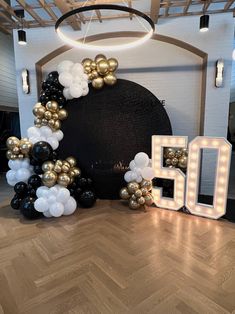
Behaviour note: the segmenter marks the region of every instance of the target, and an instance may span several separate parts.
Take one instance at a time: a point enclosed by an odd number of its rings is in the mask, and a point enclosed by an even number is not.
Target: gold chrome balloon
[[[56,184],[57,176],[56,172],[52,171],[49,171],[45,172],[42,176],[42,181],[45,186],[50,187],[54,186]]]
[[[58,111],[59,107],[58,103],[56,101],[52,100],[53,101],[48,101],[46,104],[46,106],[47,110],[48,110],[53,113],[56,113]]]
[[[52,119],[52,112],[48,110],[46,112],[45,110],[44,117],[44,118],[48,120]]]
[[[104,75],[108,73],[109,69],[109,65],[107,61],[108,60],[100,60],[97,64],[97,71],[100,75]]]
[[[138,198],[142,196],[142,191],[139,189],[135,191],[135,196]]]
[[[55,120],[54,126],[52,127],[56,130],[59,130],[61,126],[61,124],[60,120]]]
[[[63,185],[61,186],[67,187],[70,183],[70,178],[67,174],[63,173],[61,173],[60,175],[59,173],[57,180],[58,184]]]
[[[135,210],[140,208],[141,205],[136,202],[135,200],[131,199],[129,201],[129,206],[130,208]]]
[[[148,180],[142,180],[142,182],[140,184],[142,188],[146,188],[149,192],[152,188],[152,182]]]
[[[66,160],[70,165],[71,167],[75,167],[76,165],[76,159],[75,158],[70,156],[71,157],[66,158]]]
[[[88,66],[89,67],[90,67],[92,62],[93,62],[90,58],[86,58],[82,60],[82,64],[84,68]]]
[[[15,147],[19,145],[20,141],[17,137],[11,136],[13,137],[9,137],[7,140],[6,144],[8,149],[12,149],[11,150]]]
[[[71,168],[71,170],[73,174],[73,176],[80,176],[81,174],[81,170],[79,168],[75,167]]]
[[[56,119],[62,120],[66,119],[68,116],[68,112],[64,109],[60,109],[58,113],[58,118]],[[53,118],[55,118],[54,115]]]
[[[42,103],[38,103],[34,106],[33,111],[33,113],[36,117],[41,118],[43,117],[46,110],[46,109],[45,107],[40,104]]]
[[[95,70],[94,69],[91,73],[92,77],[92,79],[98,78],[99,77],[99,73]]]
[[[147,206],[151,206],[152,205],[154,201],[152,196],[150,193],[148,194],[144,197],[145,199],[145,203]]]
[[[53,119],[52,119],[48,121],[48,126],[53,129],[55,124],[55,120]]]
[[[141,188],[142,196],[146,196],[148,193],[148,189],[144,188]]]
[[[178,158],[175,157],[171,159],[171,163],[174,167],[175,166],[177,165],[179,161]]]
[[[96,62],[94,61],[92,61],[90,65],[90,66],[92,70],[96,70],[97,66]]]
[[[188,158],[185,156],[183,156],[179,158],[179,161],[178,165],[179,167],[184,169],[187,168],[187,164]]]
[[[104,81],[102,77],[99,77],[92,80],[92,86],[96,89],[101,89],[103,87],[104,83]]]
[[[111,86],[115,84],[116,84],[117,80],[116,76],[112,73],[111,72],[109,73],[104,77],[104,81],[106,85],[110,85]]]
[[[109,58],[111,59],[108,59],[109,69],[110,72],[114,72],[118,67],[118,63],[117,59],[113,58]]]
[[[66,165],[62,165],[61,170],[62,172],[67,173],[70,171],[70,167],[69,167]]]
[[[42,168],[43,172],[52,171],[54,170],[55,164],[51,161],[47,161],[42,164]]]
[[[120,198],[124,200],[128,200],[130,197],[130,195],[127,188],[125,187],[121,189],[120,192]]]
[[[44,118],[40,121],[43,121],[40,123],[44,126],[46,126],[48,123],[47,119]]]
[[[106,56],[102,54],[98,54],[95,58],[96,65],[99,61],[106,60]]]
[[[144,205],[145,203],[145,198],[141,196],[142,197],[137,198],[137,203],[141,205]]]
[[[27,139],[21,139],[20,142],[19,146],[20,148],[21,153],[27,155],[28,155],[31,150],[32,147],[32,143]]]
[[[139,184],[135,182],[131,182],[129,183],[128,183],[127,187],[130,194],[131,192],[131,194],[136,192],[139,188]]]
[[[11,151],[12,150],[7,150],[6,154],[6,158],[10,160],[11,158],[12,160],[12,155],[13,155]]]

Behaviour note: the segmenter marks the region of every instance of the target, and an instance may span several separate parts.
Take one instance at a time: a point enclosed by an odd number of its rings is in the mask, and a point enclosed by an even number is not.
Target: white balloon
[[[59,74],[62,72],[70,71],[74,63],[72,61],[68,60],[63,60],[65,61],[60,62],[57,67],[57,70]]]
[[[53,217],[50,212],[49,210],[44,212],[43,211],[43,215],[48,218],[49,218]]]
[[[57,139],[55,137],[51,136],[52,137],[48,137],[46,140],[51,146],[53,149],[54,150],[55,150],[59,147],[59,143]]]
[[[149,163],[149,158],[147,154],[143,152],[141,152],[137,154],[136,155],[134,159],[135,162],[137,167],[142,168],[147,167]]]
[[[129,164],[130,171],[131,169],[133,172],[136,167],[136,165],[133,159]]]
[[[8,164],[11,169],[13,170],[17,170],[21,168],[21,160],[17,159],[15,160],[10,160]]]
[[[88,82],[84,80],[81,82],[81,86],[83,89],[87,89],[88,87]]]
[[[127,171],[124,176],[124,180],[127,182],[131,182],[132,180],[132,171]]]
[[[89,88],[84,88],[82,92],[82,96],[86,96],[89,92]]]
[[[38,198],[42,197],[46,198],[48,194],[49,188],[45,186],[43,186],[39,187],[36,191],[36,194]]]
[[[135,167],[133,171],[138,175],[141,175],[142,173],[142,169],[137,167]]]
[[[34,144],[40,141],[40,137],[30,137],[29,139],[32,144]]]
[[[135,181],[137,179],[138,175],[136,172],[132,171],[131,177],[131,181]]]
[[[58,190],[54,185],[52,188],[51,186],[49,193],[51,195],[55,195],[53,196],[57,197],[58,191]]]
[[[64,211],[63,215],[70,215],[74,213],[77,207],[77,204],[74,198],[73,197],[69,197],[69,198],[64,206]]]
[[[82,76],[84,72],[83,67],[80,63],[75,63],[71,69],[71,73],[74,77],[75,76],[77,75]]]
[[[138,183],[140,183],[142,180],[142,176],[139,175],[139,177],[138,175],[135,181]]]
[[[39,128],[35,127],[31,127],[27,129],[27,133],[28,137],[35,137],[40,136],[40,133]]]
[[[42,126],[40,129],[40,131],[41,135],[47,137],[45,138],[52,136],[53,133],[50,127],[46,126]]]
[[[59,74],[59,80],[60,84],[66,87],[69,87],[72,83],[73,79],[72,75],[68,72],[63,72]]]
[[[83,73],[83,79],[86,81],[88,81],[88,75],[85,73]]]
[[[70,194],[69,190],[65,188],[61,188],[58,193],[57,196],[57,201],[62,203],[66,203],[70,196]]]
[[[81,97],[82,95],[83,90],[82,89],[80,85],[72,84],[69,89],[69,91],[72,97],[77,98]]]
[[[146,167],[142,169],[142,177],[146,180],[152,180],[154,177],[155,176],[153,168],[149,167]]]
[[[34,206],[37,211],[40,212],[44,212],[48,210],[49,209],[49,205],[46,199],[42,197],[38,198],[34,203]]]
[[[68,100],[73,98],[70,93],[69,88],[64,88],[63,93],[64,97]]]
[[[53,132],[53,136],[55,136],[59,142],[60,141],[63,139],[64,135],[62,131],[61,130],[57,130],[59,131]]]
[[[29,168],[31,167],[29,159],[23,159],[21,162],[21,168],[31,169]]]
[[[6,173],[6,177],[8,181],[12,181],[12,182],[16,180],[16,171],[14,170],[10,170]]]
[[[47,200],[50,205],[56,203],[56,196],[51,194],[49,190],[47,197]]]
[[[51,204],[49,208],[49,210],[52,216],[57,217],[61,217],[59,216],[63,215],[64,209],[64,205],[61,203],[58,202]]]
[[[8,180],[7,178],[7,181],[8,185],[12,186],[16,186],[14,185],[18,182],[15,180]]]
[[[16,177],[18,183],[20,181],[27,182],[28,179],[31,175],[31,171],[30,173],[29,169],[21,168],[22,169],[18,169],[16,172]]]

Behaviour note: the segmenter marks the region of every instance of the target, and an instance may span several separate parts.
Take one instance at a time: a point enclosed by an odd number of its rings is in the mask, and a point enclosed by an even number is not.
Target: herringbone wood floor
[[[99,201],[94,208],[87,210],[78,210],[75,215],[58,219],[43,219],[32,222],[25,221],[19,214],[8,206],[8,199],[3,200],[0,207],[0,313],[10,314],[103,313],[133,313],[137,314],[154,313],[184,313],[188,314],[201,313],[235,313],[235,224],[224,221],[214,221],[152,207],[145,212],[131,211],[118,201]]]

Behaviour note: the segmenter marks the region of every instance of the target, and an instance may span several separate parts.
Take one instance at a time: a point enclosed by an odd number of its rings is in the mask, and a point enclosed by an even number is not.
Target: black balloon
[[[20,207],[22,200],[19,196],[19,195],[16,194],[12,199],[10,204],[12,208],[16,210],[20,209]]]
[[[53,79],[53,80],[58,78],[59,75],[57,71],[53,71],[48,74],[48,79]]]
[[[77,187],[83,188],[83,189],[89,186],[87,179],[83,177],[76,177],[75,181],[76,180]]]
[[[36,189],[41,186],[42,182],[41,177],[37,175],[33,175],[29,177],[28,181],[28,185],[32,186],[31,187]]]
[[[43,172],[41,164],[40,165],[38,164],[34,166],[34,172],[38,175],[43,174]]]
[[[87,191],[82,192],[78,199],[77,200],[79,204],[83,207],[88,208],[93,206],[96,201],[96,197],[93,191],[85,190]]]
[[[51,158],[53,151],[53,150],[49,143],[42,141],[38,141],[40,142],[35,143],[32,150],[32,156],[35,160],[39,162],[43,162],[48,160]]]
[[[15,193],[20,196],[21,196],[21,198],[25,196],[26,196],[27,192],[27,184],[23,182],[19,182],[15,184],[14,189]]]
[[[82,188],[78,187],[75,189],[74,188],[73,195],[76,200],[78,200],[81,195],[83,191]]]
[[[36,199],[35,197],[28,196],[22,201],[21,206],[20,208],[21,212],[25,218],[31,219],[35,219],[41,217],[42,217],[42,213],[39,212],[35,210],[34,205],[34,203]]]

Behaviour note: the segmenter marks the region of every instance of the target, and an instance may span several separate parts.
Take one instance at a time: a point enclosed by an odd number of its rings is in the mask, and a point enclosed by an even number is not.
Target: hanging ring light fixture
[[[132,8],[124,6],[117,5],[103,4],[96,4],[98,5],[93,5],[81,7],[73,10],[66,13],[58,19],[55,25],[55,30],[61,39],[68,44],[81,49],[101,51],[113,51],[122,50],[135,47],[140,45],[144,43],[151,38],[155,30],[155,25],[151,18],[142,12]],[[106,46],[94,45],[72,39],[65,35],[60,28],[60,24],[66,19],[76,14],[88,11],[92,11],[95,10],[108,10],[123,11],[137,16],[147,21],[151,28],[144,36],[132,42],[118,45]]]

